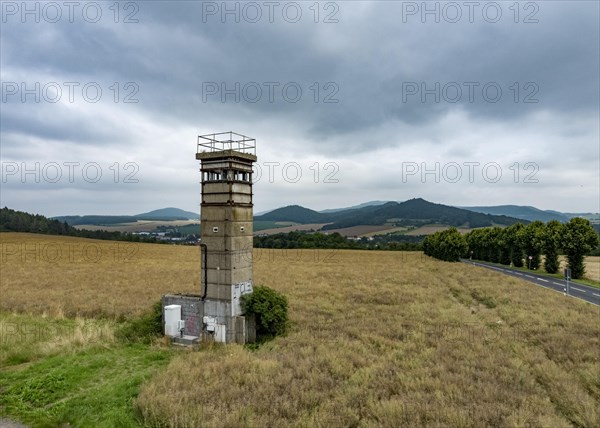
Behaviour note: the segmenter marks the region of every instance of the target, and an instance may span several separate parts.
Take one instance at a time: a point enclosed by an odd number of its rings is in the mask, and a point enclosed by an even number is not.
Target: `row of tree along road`
[[[584,257],[599,247],[599,237],[589,221],[582,218],[573,218],[568,223],[535,221],[526,225],[517,223],[505,228],[497,227],[476,229],[464,235],[460,234],[455,227],[428,236],[423,243],[423,250],[427,255],[446,261],[458,261],[462,258],[469,258],[518,267],[526,267],[531,270],[539,269],[542,264],[542,255],[544,255],[543,268],[548,273],[557,273],[559,269],[559,253],[566,256],[573,280],[582,278],[585,272]]]

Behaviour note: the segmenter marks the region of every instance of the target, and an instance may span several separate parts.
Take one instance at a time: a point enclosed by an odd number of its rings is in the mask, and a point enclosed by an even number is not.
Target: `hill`
[[[496,225],[509,225],[520,221],[519,219],[503,216],[484,214],[440,204],[433,203],[420,198],[416,198],[401,203],[389,202],[380,206],[371,206],[356,210],[334,214],[336,217],[332,224],[325,225],[324,229],[334,229],[353,226],[362,224],[373,225],[388,223],[393,223],[399,225],[406,225],[441,224],[453,226],[483,227]]]
[[[457,207],[459,208],[485,214],[500,215],[508,216],[524,220],[531,221],[539,220],[545,222],[556,220],[562,222],[567,222],[572,216],[555,211],[547,210],[546,211],[530,206],[506,205],[501,205],[499,206],[484,206],[462,207]]]
[[[435,223],[454,226],[483,227],[495,225],[509,225],[523,220],[502,215],[491,215],[429,202],[419,198],[400,203],[396,202],[388,202],[381,205],[367,205],[360,208],[353,208],[340,211],[328,212],[319,212],[296,205],[280,208],[263,215],[255,217],[255,221],[289,221],[303,224],[314,223],[328,223],[322,230],[328,230],[344,228],[361,225],[381,225],[391,223],[398,225],[405,225],[416,226]]]
[[[371,201],[354,206],[343,208],[327,209],[319,211],[319,212],[324,213],[333,213],[350,210],[354,209],[358,209],[370,206],[375,206],[382,205],[392,201]]]
[[[57,220],[61,222],[64,222],[71,226],[84,225],[103,225],[101,226],[127,223],[132,223],[137,221],[137,218],[133,216],[111,215],[86,215],[82,216],[76,215],[74,216],[62,216],[52,217],[52,220]]]
[[[316,223],[325,223],[331,220],[331,215],[319,212],[296,205],[293,205],[279,208],[262,215],[253,217],[255,221],[282,221],[299,223],[303,224]]]
[[[16,211],[5,207],[0,210],[0,231],[22,232],[48,234],[53,235],[68,235],[75,230],[64,222],[56,219],[49,219],[42,215],[36,214],[31,214],[21,211]]]
[[[141,219],[150,219],[157,220],[155,219],[166,220],[180,220],[199,219],[199,213],[189,212],[191,211],[185,211],[178,208],[170,207],[155,210],[148,212],[135,215],[136,218]]]
[[[170,207],[134,215],[71,215],[52,217],[53,220],[57,220],[61,222],[65,222],[72,226],[83,225],[96,225],[103,226],[127,223],[134,223],[139,220],[170,221],[180,220],[199,219],[199,214],[183,210],[176,208]]]
[[[156,242],[156,238],[149,236],[140,236],[118,231],[78,229],[74,227],[64,220],[60,221],[56,218],[50,219],[42,215],[36,214],[30,214],[26,212],[16,211],[5,207],[0,210],[0,232],[21,232],[50,235],[62,235],[105,240],[115,240],[145,242]],[[117,216],[104,216],[116,220]]]

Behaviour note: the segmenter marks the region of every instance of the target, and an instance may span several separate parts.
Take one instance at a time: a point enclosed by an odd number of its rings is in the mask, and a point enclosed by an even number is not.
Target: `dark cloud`
[[[105,148],[141,158],[149,171],[160,156],[168,156],[175,169],[186,163],[194,146],[195,133],[235,129],[259,138],[265,156],[341,160],[346,158],[374,160],[375,151],[395,152],[403,157],[426,145],[441,153],[451,156],[468,156],[476,139],[495,158],[501,140],[506,152],[522,153],[521,130],[529,127],[528,138],[548,141],[547,147],[537,141],[537,151],[525,152],[544,160],[549,152],[562,159],[573,156],[582,162],[597,161],[598,111],[600,40],[597,2],[530,2],[530,9],[520,2],[518,18],[511,3],[499,3],[503,18],[494,23],[478,9],[469,23],[466,6],[462,3],[462,19],[456,23],[443,11],[437,24],[433,16],[407,15],[408,9],[423,2],[329,2],[337,8],[321,3],[317,23],[310,3],[301,3],[302,19],[292,24],[294,8],[284,16],[280,10],[291,2],[281,2],[269,23],[268,6],[260,2],[262,18],[253,24],[254,10],[245,3],[229,2],[227,7],[240,9],[240,23],[232,15],[208,14],[214,7],[221,8],[224,2],[133,2],[137,8],[120,9],[117,20],[110,3],[102,3],[102,19],[94,24],[76,14],[73,22],[21,22],[20,16],[3,16],[0,45],[2,81],[19,83],[78,82],[80,87],[93,81],[103,89],[102,101],[93,104],[79,96],[72,102],[21,102],[20,94],[6,96],[2,103],[2,161],[36,159],[38,147],[31,141],[46,141],[50,151],[68,148],[79,157],[85,148]],[[294,197],[300,204],[310,191],[318,199],[331,194],[331,188],[310,189],[296,185]],[[184,128],[190,141],[175,147],[171,139]],[[541,114],[562,125],[551,129],[537,120]],[[578,154],[571,154],[566,147],[568,141],[577,141]],[[269,208],[277,205],[279,189],[273,189],[272,202],[264,202]],[[134,103],[123,103],[131,88],[135,85]],[[340,193],[338,205],[348,205],[349,193]],[[338,23],[322,23],[332,12]],[[122,22],[131,12],[138,23]],[[598,206],[582,201],[587,210],[597,210]],[[436,187],[445,196],[441,185],[427,190],[434,197]],[[430,3],[444,11],[447,3]],[[592,178],[599,176],[597,167],[590,172]],[[527,17],[539,22],[524,23]]]

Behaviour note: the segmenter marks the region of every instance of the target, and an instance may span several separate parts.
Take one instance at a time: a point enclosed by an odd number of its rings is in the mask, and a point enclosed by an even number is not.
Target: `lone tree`
[[[558,259],[561,242],[565,229],[563,224],[562,224],[554,219],[546,224],[544,232],[544,248],[545,256],[544,267],[547,273],[557,273],[559,269],[559,259]]]
[[[563,249],[567,257],[569,266],[571,273],[573,279],[577,279],[582,278],[585,272],[584,257],[587,254],[598,246],[599,239],[589,220],[581,218],[572,218],[565,226],[565,231],[563,239]]]

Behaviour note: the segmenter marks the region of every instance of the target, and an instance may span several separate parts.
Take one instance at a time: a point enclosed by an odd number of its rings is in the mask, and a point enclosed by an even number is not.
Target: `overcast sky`
[[[433,202],[457,206],[515,204],[569,212],[598,212],[600,203],[599,68],[599,3],[595,1],[481,2],[244,2],[146,1],[122,2],[2,2],[1,43],[2,110],[1,114],[2,206],[50,216],[73,214],[134,214],[169,206],[199,212],[200,175],[195,155],[198,135],[231,130],[256,139],[258,161],[254,193],[255,213],[296,203],[316,210],[354,205],[371,200],[407,200],[418,196]]]

